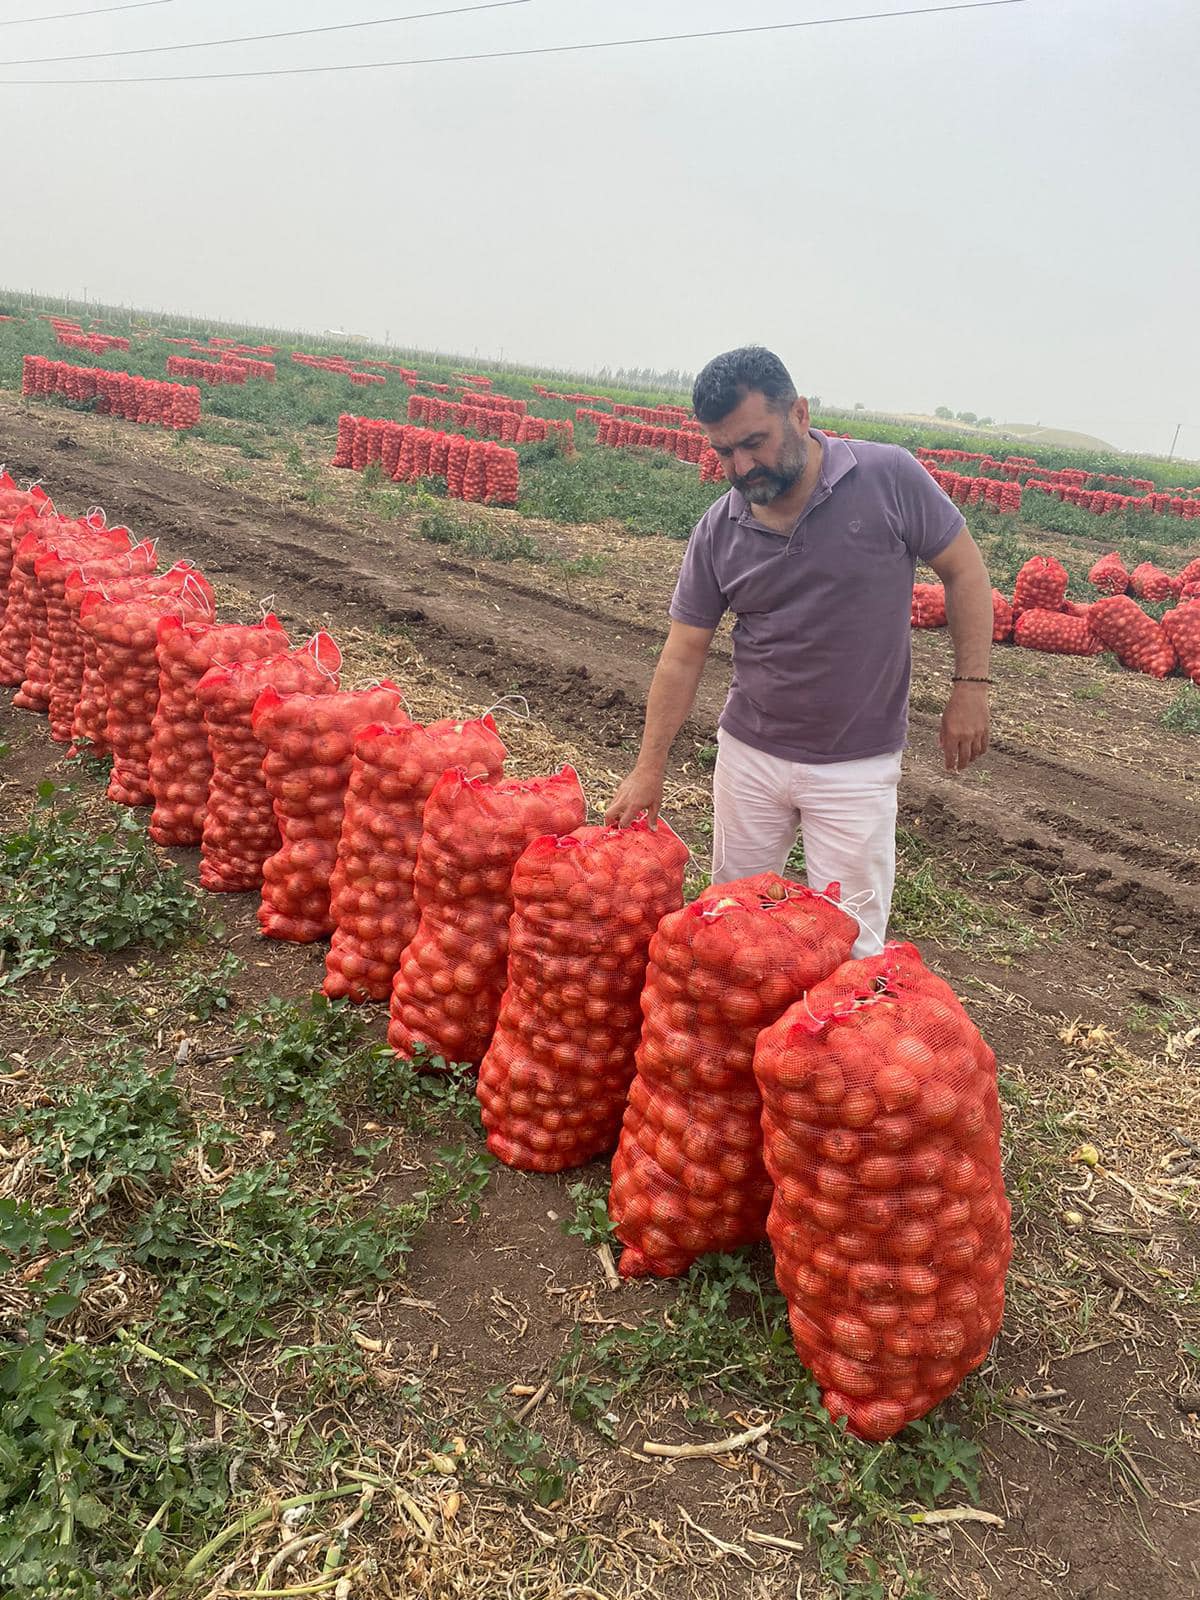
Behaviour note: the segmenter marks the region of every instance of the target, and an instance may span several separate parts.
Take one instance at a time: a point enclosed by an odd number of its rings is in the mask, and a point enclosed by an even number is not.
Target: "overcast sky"
[[[1195,0],[1032,0],[1003,8],[551,56],[237,81],[0,90],[0,145],[7,154],[0,283],[309,330],[339,327],[412,345],[563,366],[699,367],[715,351],[754,339],[780,351],[802,389],[836,403],[909,411],[949,407],[1095,433],[1122,446],[1166,452],[1181,421],[1178,453],[1200,458],[1200,7]],[[510,49],[899,8],[887,0],[532,0],[501,9],[325,35],[75,64],[0,67],[3,79],[233,71]],[[2,60],[213,39],[446,7],[453,0],[172,0],[122,14],[0,28]],[[2,0],[0,20],[88,6],[92,0]]]

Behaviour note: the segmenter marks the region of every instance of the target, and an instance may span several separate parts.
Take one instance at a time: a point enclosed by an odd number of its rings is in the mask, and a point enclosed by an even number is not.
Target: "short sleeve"
[[[906,450],[897,446],[895,489],[900,521],[900,536],[916,558],[927,563],[942,553],[953,541],[965,525],[962,512],[937,484],[923,465]]]
[[[687,625],[706,628],[716,627],[727,609],[727,601],[719,586],[712,561],[712,533],[707,515],[697,524],[688,542],[669,609],[670,619]]]

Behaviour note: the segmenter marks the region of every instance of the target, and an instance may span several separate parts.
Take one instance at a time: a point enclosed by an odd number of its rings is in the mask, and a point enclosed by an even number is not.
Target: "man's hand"
[[[953,687],[942,718],[939,739],[947,772],[961,772],[988,749],[989,709],[986,684],[957,683]]]
[[[625,826],[644,811],[652,824],[656,820],[662,803],[664,778],[663,773],[637,766],[632,773],[622,782],[605,814],[605,823],[609,826]]]

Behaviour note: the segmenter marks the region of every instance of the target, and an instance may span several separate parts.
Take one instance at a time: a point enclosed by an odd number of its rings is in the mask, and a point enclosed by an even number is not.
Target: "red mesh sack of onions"
[[[85,600],[94,593],[109,601],[128,600],[149,586],[149,592],[177,595],[182,590],[189,575],[199,576],[189,563],[179,562],[165,573],[157,574],[152,571],[153,553],[144,545],[129,553],[130,568],[112,576],[93,579],[90,567],[75,568],[68,572],[65,584],[65,600],[83,652],[78,695],[72,722],[72,737],[76,742],[85,741],[95,755],[111,754],[107,733],[108,698],[100,663],[99,645],[94,633],[82,625],[81,612]],[[150,570],[143,570],[147,560],[151,563]]]
[[[48,713],[52,693],[53,649],[49,603],[55,603],[55,575],[65,584],[66,571],[78,562],[92,558],[112,558],[130,550],[130,540],[126,529],[105,531],[101,513],[92,513],[86,518],[71,522],[45,516],[34,522],[15,550],[15,566],[22,576],[28,598],[30,629],[24,676],[13,704],[28,709]],[[45,581],[39,578],[39,568],[45,571]]]
[[[609,1213],[624,1248],[618,1269],[623,1277],[679,1275],[704,1253],[732,1250],[763,1238],[772,1189],[762,1160],[761,1099],[753,1071],[755,1041],[762,1028],[847,960],[859,931],[857,921],[836,905],[836,884],[824,896],[768,873],[711,887],[685,908],[664,918],[654,936],[641,1004],[644,1022],[612,1173]]]
[[[1130,575],[1118,552],[1112,551],[1099,559],[1089,571],[1088,580],[1095,588],[1108,595],[1125,594],[1129,589]]]
[[[1188,562],[1177,575],[1175,581],[1181,590],[1195,584],[1200,584],[1200,556]]]
[[[1098,655],[1103,648],[1091,631],[1088,619],[1048,610],[1034,609],[1016,613],[1013,632],[1014,642],[1019,646],[1050,653],[1086,656]]]
[[[17,490],[7,474],[0,474],[0,682],[7,682],[5,664],[16,655],[16,644],[5,634],[16,547],[40,516],[54,516],[52,503],[40,488],[25,492]],[[21,648],[27,651],[27,638]]]
[[[202,620],[212,616],[213,599],[211,587],[200,572],[184,567],[158,577],[146,576],[129,598],[109,598],[100,588],[87,591],[80,605],[80,627],[94,641],[105,697],[105,742],[114,757],[106,793],[111,800],[129,806],[149,805],[153,800],[149,784],[149,743],[160,687],[155,649],[158,621],[165,615],[186,615]]]
[[[663,916],[680,906],[688,850],[664,822],[639,820],[624,828],[584,827],[562,837],[543,837],[530,844],[514,867],[507,983],[493,1040],[480,1066],[477,1088],[489,1150],[508,1165],[527,1171],[552,1172],[579,1165],[614,1148],[632,1075],[641,1023],[640,1001],[651,938]]]
[[[536,837],[571,833],[585,822],[586,803],[576,771],[567,766],[554,775],[493,781],[454,770],[442,774],[427,800],[413,882],[420,919],[411,942],[403,951],[392,989],[388,1041],[398,1054],[410,1057],[418,1042],[449,1062],[480,1063],[493,1036],[506,982],[509,922],[512,912],[512,877],[518,858]]]
[[[79,622],[79,605],[82,598],[82,588],[68,598],[68,585],[78,573],[83,583],[99,587],[123,576],[148,576],[156,566],[154,541],[145,541],[131,548],[87,560],[81,569],[65,561],[61,549],[52,549],[36,561],[35,572],[45,602],[50,643],[50,682],[49,713],[51,738],[67,745],[73,739],[74,721],[81,690],[85,655],[85,637]]]
[[[1015,615],[1031,610],[1059,611],[1066,596],[1069,578],[1065,569],[1054,557],[1034,556],[1026,562],[1018,574],[1014,590],[1013,606]]]
[[[1168,612],[1162,618],[1162,627],[1177,655],[1183,671],[1196,685],[1200,687],[1200,599],[1186,601]]]
[[[1130,574],[1129,588],[1133,596],[1153,602],[1160,602],[1172,598],[1176,591],[1175,582],[1171,575],[1153,563],[1146,561],[1135,567]]]
[[[995,1059],[948,984],[927,970],[913,945],[890,946],[879,956],[848,962],[760,1035],[753,1065],[763,1099],[764,1156],[775,1190],[767,1226],[797,1353],[816,1379],[828,1410],[864,1439],[886,1439],[942,1401],[983,1361],[1002,1321],[1006,1272],[1011,1254],[1010,1210],[1002,1177]]]
[[[237,892],[260,888],[265,861],[278,850],[281,840],[270,794],[262,774],[264,749],[251,724],[252,710],[262,691],[269,686],[284,694],[328,695],[337,691],[341,651],[329,635],[320,631],[302,647],[263,658],[216,664],[209,668],[196,686],[196,697],[202,709],[213,766],[202,832],[200,882],[203,888],[217,892]]]
[[[402,953],[414,935],[420,918],[413,886],[425,805],[437,781],[448,768],[462,767],[469,775],[500,779],[506,752],[490,715],[466,722],[445,720],[428,725],[379,725],[364,729],[355,742],[337,859],[330,886],[334,929],[323,988],[327,997],[347,997],[355,1002],[388,1000]]]
[[[944,586],[940,583],[915,583],[913,587],[911,610],[911,625],[916,628],[937,628],[947,625],[947,616]]]
[[[154,805],[148,830],[153,841],[164,846],[187,846],[201,843],[212,767],[203,709],[197,695],[198,683],[211,666],[276,657],[290,645],[287,634],[273,615],[266,615],[261,623],[245,625],[190,622],[176,616],[163,616],[158,625],[156,651],[159,670],[160,693],[152,730],[149,757],[149,776]]]
[[[49,505],[48,497],[38,485],[28,491],[19,490],[9,475],[0,470],[0,628],[5,615],[15,547],[23,536],[30,518]],[[19,517],[22,521],[21,529],[16,528]]]
[[[29,507],[17,515],[12,524],[12,559],[8,588],[8,601],[0,634],[0,684],[17,687],[25,680],[31,649],[41,647],[48,657],[48,638],[45,632],[45,619],[34,571],[35,558],[42,550],[39,533],[46,530],[64,538],[69,529],[77,530],[77,525],[58,518],[48,500],[37,508]],[[38,646],[33,643],[36,635]]]
[[[993,587],[992,592],[993,620],[993,643],[1006,642],[1012,637],[1014,621],[1013,607],[999,589]]]
[[[1088,626],[1104,648],[1112,651],[1127,668],[1160,678],[1168,676],[1176,664],[1176,654],[1173,644],[1161,625],[1151,617],[1129,595],[1114,595],[1095,602],[1090,608]]]
[[[252,729],[266,751],[262,771],[280,831],[281,847],[264,863],[262,897],[257,916],[264,936],[305,944],[325,937],[334,930],[330,909],[330,879],[335,865],[356,735],[369,725],[400,722],[407,717],[399,687],[385,680],[369,688],[314,697],[302,693],[281,695],[271,686],[263,691],[252,710]]]

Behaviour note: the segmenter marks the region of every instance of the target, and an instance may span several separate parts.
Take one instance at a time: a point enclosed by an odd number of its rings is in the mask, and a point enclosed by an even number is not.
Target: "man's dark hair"
[[[700,423],[716,423],[733,411],[749,392],[761,392],[773,410],[786,411],[797,397],[797,391],[787,370],[778,356],[761,346],[747,346],[728,351],[710,360],[695,380],[692,399],[695,414]]]

